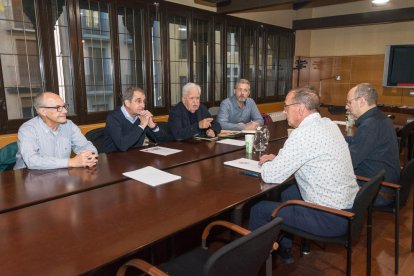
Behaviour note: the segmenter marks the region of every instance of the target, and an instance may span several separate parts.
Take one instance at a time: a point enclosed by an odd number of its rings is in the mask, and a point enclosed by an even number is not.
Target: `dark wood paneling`
[[[293,20],[293,30],[305,30],[325,28],[343,27],[348,26],[367,25],[372,24],[391,23],[396,22],[409,21],[414,20],[414,8],[402,8],[404,9],[399,9],[383,11],[362,13],[345,15],[325,17],[309,19],[297,20]]]

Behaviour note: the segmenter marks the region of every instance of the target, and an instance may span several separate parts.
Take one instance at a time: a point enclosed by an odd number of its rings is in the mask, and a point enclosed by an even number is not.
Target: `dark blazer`
[[[204,105],[200,104],[199,109],[195,112],[197,117],[197,122],[192,124],[190,122],[188,111],[182,102],[180,102],[170,110],[168,124],[170,130],[172,134],[176,140],[182,140],[191,138],[196,135],[205,133],[206,129],[204,130],[199,128],[198,122],[206,118],[210,118],[212,117],[208,110]],[[221,131],[221,126],[217,121],[213,121],[211,125],[211,129],[213,129],[216,135]]]
[[[168,140],[166,131],[162,128],[159,128],[159,131],[155,132],[147,126],[144,130],[139,126],[140,122],[139,117],[133,125],[129,120],[127,120],[119,107],[110,113],[109,113],[106,119],[106,124],[104,132],[105,137],[104,140],[103,152],[126,151],[131,148],[140,147],[143,145],[145,137],[146,135],[152,142],[159,143]]]

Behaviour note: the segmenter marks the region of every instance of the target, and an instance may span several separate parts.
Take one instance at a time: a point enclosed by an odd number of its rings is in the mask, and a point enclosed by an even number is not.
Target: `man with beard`
[[[230,130],[256,130],[258,126],[262,126],[264,122],[262,117],[258,109],[254,100],[249,98],[250,92],[250,82],[245,79],[241,79],[236,83],[234,91],[234,95],[222,101],[218,115],[217,119],[223,129]]]

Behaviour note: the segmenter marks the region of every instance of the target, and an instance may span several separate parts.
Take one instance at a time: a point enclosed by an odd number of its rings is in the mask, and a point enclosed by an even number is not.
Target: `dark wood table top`
[[[239,169],[226,166],[222,162],[246,156],[244,149],[218,154],[213,148],[219,144],[212,143],[214,147],[210,150],[217,155],[192,162],[184,162],[180,165],[171,166],[167,171],[180,175],[182,179],[156,187],[152,187],[133,180],[120,181],[115,184],[77,193],[12,211],[0,214],[0,255],[3,259],[0,263],[0,271],[6,275],[24,275],[28,274],[55,275],[73,275],[85,273],[152,244],[157,241],[219,214],[263,193],[265,189],[260,179],[240,174]],[[137,164],[129,164],[135,160],[138,164],[148,157],[142,157],[143,152],[131,151],[126,153],[108,154],[105,158],[100,160],[100,166],[106,165],[107,172],[102,177],[99,166],[96,171],[72,169],[49,171],[16,171],[14,175],[21,173],[31,180],[15,187],[15,194],[23,193],[32,196],[23,200],[37,200],[52,190],[58,193],[66,193],[77,187],[80,178],[83,182],[93,181],[112,174],[116,165],[134,169]],[[183,147],[190,146],[194,155],[204,147],[210,147],[209,141],[182,143]],[[268,152],[277,153],[284,140],[269,142]],[[178,144],[173,144],[171,148],[178,148]],[[154,155],[145,154],[150,158]],[[6,195],[4,188],[2,196]],[[258,159],[257,154],[252,157]]]
[[[126,181],[65,197],[9,212],[0,215],[0,254],[1,258],[0,271],[5,275],[75,275],[89,271],[142,248],[152,243],[218,214],[235,206],[248,198],[243,194],[219,190],[208,182],[195,181],[183,176],[183,179],[156,187],[152,187],[133,180]],[[246,181],[245,185],[259,185],[259,180],[252,184]]]
[[[27,169],[3,172],[0,173],[0,213],[2,213],[70,195],[113,184],[127,179],[122,173],[138,169],[147,166],[152,166],[161,169],[167,169],[237,151],[244,151],[243,147],[240,147],[218,143],[211,141],[202,141],[191,139],[186,141],[176,142],[171,142],[160,145],[162,146],[182,150],[181,152],[167,156],[162,156],[140,151],[142,149],[132,149],[126,152],[117,152],[106,154],[100,154],[98,165],[92,169],[79,168],[48,170],[44,170],[40,171]],[[269,127],[271,141],[282,139],[287,135],[285,120],[271,124]]]

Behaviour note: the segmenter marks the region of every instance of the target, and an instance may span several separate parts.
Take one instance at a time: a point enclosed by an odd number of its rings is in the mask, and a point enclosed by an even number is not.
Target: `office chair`
[[[399,231],[400,213],[400,209],[405,206],[409,196],[411,188],[414,182],[414,159],[407,163],[401,172],[400,180],[397,184],[386,182],[381,182],[382,186],[393,188],[395,191],[395,200],[391,204],[384,206],[374,206],[373,209],[375,211],[394,213],[395,217],[395,274],[398,274],[399,268]],[[364,181],[368,181],[371,179],[357,175],[357,179]],[[412,234],[412,244],[411,251],[414,251],[414,231]],[[413,220],[414,218],[414,212],[413,214]]]
[[[266,262],[266,269],[267,275],[271,275],[271,258],[269,254],[273,247],[276,251],[278,244],[273,242],[278,238],[282,219],[278,218],[252,232],[232,223],[224,221],[216,221],[209,224],[204,230],[202,234],[202,246],[176,258],[163,265],[159,269],[144,261],[139,259],[133,259],[122,265],[117,272],[117,276],[124,275],[128,267],[134,267],[151,275],[176,275],[183,276],[187,275],[192,276],[196,275],[213,276],[226,276],[230,275],[247,276],[257,275],[262,265]],[[212,227],[215,226],[224,226],[244,236],[229,243],[211,254],[207,249],[206,244],[206,240]]]
[[[16,154],[18,150],[18,147],[17,142],[12,142],[0,149],[0,171],[12,170],[15,164],[16,160]]]
[[[414,121],[407,124],[401,129],[400,129],[398,133],[399,143],[400,154],[403,153],[404,159],[404,165],[409,161],[414,158]]]
[[[87,139],[87,140],[91,141],[98,151],[98,153],[102,153],[103,152],[104,142],[104,128],[102,127],[100,128],[98,128],[91,130],[85,134],[85,136]]]
[[[300,200],[288,200],[277,207],[272,213],[272,217],[276,217],[279,210],[289,205],[299,205],[308,208],[315,209],[340,216],[348,220],[348,230],[344,235],[335,237],[326,237],[312,234],[303,229],[298,229],[282,223],[281,230],[306,239],[327,243],[334,243],[344,245],[347,249],[347,262],[346,275],[351,276],[352,242],[358,240],[361,232],[366,211],[368,211],[367,224],[367,270],[366,274],[371,275],[371,245],[372,223],[372,205],[380,187],[380,183],[383,179],[384,171],[381,171],[365,185],[359,190],[355,198],[353,206],[350,211],[344,210],[340,210],[318,205]]]

